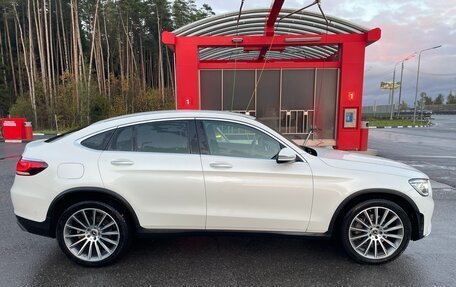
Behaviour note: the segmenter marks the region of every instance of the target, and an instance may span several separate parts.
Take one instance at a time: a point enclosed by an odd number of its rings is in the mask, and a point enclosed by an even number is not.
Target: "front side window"
[[[203,121],[203,127],[205,136],[207,140],[208,152],[212,155],[253,158],[264,159],[274,159],[281,149],[281,145],[275,140],[268,135],[256,129],[240,124],[228,122],[216,121]]]

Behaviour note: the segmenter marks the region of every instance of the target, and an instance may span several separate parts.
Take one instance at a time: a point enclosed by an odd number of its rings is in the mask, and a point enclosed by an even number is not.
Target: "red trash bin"
[[[24,125],[24,135],[23,139],[29,141],[33,140],[33,132],[32,123],[30,122],[25,122]]]
[[[24,124],[26,120],[25,118],[3,118],[2,121],[2,131],[5,142],[22,142],[23,136],[23,132]]]

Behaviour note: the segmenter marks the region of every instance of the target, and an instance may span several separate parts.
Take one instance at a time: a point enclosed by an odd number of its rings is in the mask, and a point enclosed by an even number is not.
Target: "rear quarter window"
[[[82,141],[81,144],[82,145],[88,148],[96,150],[105,150],[114,132],[114,130],[110,130],[110,131],[103,132],[88,138]]]

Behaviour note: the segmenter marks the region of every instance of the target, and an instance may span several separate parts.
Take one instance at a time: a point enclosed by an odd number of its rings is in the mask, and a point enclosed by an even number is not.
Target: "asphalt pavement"
[[[103,268],[84,268],[69,261],[60,250],[55,240],[23,232],[16,224],[12,208],[9,191],[14,179],[14,168],[18,158],[13,157],[22,153],[25,144],[10,144],[0,143],[0,286],[456,286],[456,226],[453,221],[456,216],[456,190],[445,184],[434,190],[436,206],[433,221],[433,232],[428,238],[411,243],[403,255],[393,262],[378,266],[359,265],[350,260],[335,240],[312,240],[295,237],[265,236],[192,236],[136,240],[128,254],[115,265]],[[378,149],[380,155],[410,163],[430,174],[432,179],[454,185],[454,159],[447,156],[455,156],[454,138],[456,118],[437,117],[435,126],[428,129],[374,130],[370,132],[370,147]]]
[[[369,148],[378,150],[378,156],[389,158],[400,161],[415,167],[429,175],[433,180],[447,184],[456,188],[456,115],[433,115],[433,123],[432,127],[414,128],[373,129],[369,130]]]

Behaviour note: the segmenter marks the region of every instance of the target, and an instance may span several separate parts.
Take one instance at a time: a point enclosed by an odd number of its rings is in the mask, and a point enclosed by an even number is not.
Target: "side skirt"
[[[291,232],[283,231],[285,232],[275,231],[255,231],[233,230],[210,230],[188,229],[151,229],[139,228],[137,231],[137,237],[140,238],[172,237],[199,236],[266,236],[289,237],[302,237],[308,239],[331,239],[331,233],[318,233],[296,232]]]

